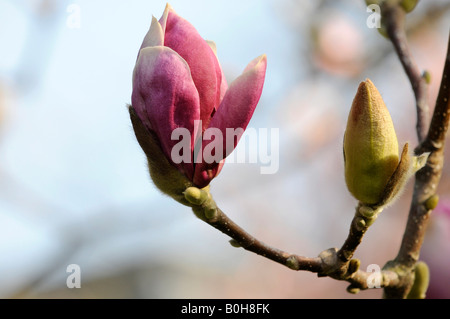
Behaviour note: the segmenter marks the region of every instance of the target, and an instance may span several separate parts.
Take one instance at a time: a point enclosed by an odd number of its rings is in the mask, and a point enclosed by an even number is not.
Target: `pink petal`
[[[144,39],[139,50],[138,55],[136,59],[137,60],[139,56],[139,54],[142,48],[153,46],[163,46],[164,40],[164,32],[160,24],[156,18],[152,16],[152,22],[149,30],[144,38]],[[135,74],[134,76],[135,68],[133,71],[133,82],[134,80]]]
[[[202,188],[207,186],[211,181],[213,179],[219,174],[222,168],[225,163],[225,159],[224,159],[217,164],[196,164],[199,165],[203,165],[198,169],[196,168],[200,166],[196,166],[194,175],[193,180],[193,182],[197,187]]]
[[[194,121],[199,119],[200,113],[199,97],[190,73],[188,65],[176,52],[169,48],[160,46],[155,47],[148,47],[141,50],[136,64],[133,83],[132,104],[141,120],[147,127],[156,133],[160,141],[162,149],[168,159],[173,163],[171,159],[171,150],[179,141],[171,139],[172,131],[179,127],[187,128],[191,135],[191,153],[195,136]],[[189,178],[192,179],[193,171],[193,164],[191,159],[190,163],[173,164]]]
[[[266,55],[263,55],[250,62],[243,74],[233,81],[227,91],[217,111],[214,115],[208,128],[219,128],[223,135],[223,160],[233,151],[242,135],[242,133],[237,135],[233,140],[228,141],[226,138],[226,128],[234,129],[241,128],[245,130],[253,114],[261,95],[264,82],[267,63]],[[209,164],[204,161],[195,165],[194,179],[194,183],[200,187],[205,184],[207,185],[209,181],[217,175],[221,167],[216,163]],[[203,148],[212,141],[203,140]]]
[[[217,110],[225,94],[228,87],[224,72],[223,71],[219,61],[219,65],[222,71],[221,74],[222,78],[221,79],[220,92],[219,97],[219,101],[215,106],[215,111]],[[205,40],[213,51],[217,59],[217,48],[215,42],[214,42],[210,40]]]
[[[163,46],[164,42],[164,33],[163,29],[161,25],[155,17],[152,17],[152,20],[150,28],[145,37],[141,45],[141,49],[146,47],[155,46]]]
[[[262,55],[249,63],[243,74],[233,81],[227,91],[221,103],[219,108],[212,119],[209,127],[219,128],[224,133],[224,158],[229,155],[236,146],[242,134],[238,135],[232,142],[225,139],[226,135],[226,129],[230,128],[234,129],[241,128],[245,130],[250,120],[259,101],[262,91],[265,77],[267,62],[266,55]],[[228,152],[226,147],[229,143]]]
[[[160,19],[160,23],[165,33],[164,38],[164,46],[170,47],[186,60],[191,70],[192,77],[200,97],[200,118],[202,121],[202,130],[207,128],[211,119],[211,115],[220,103],[221,91],[222,71],[216,56],[206,41],[202,38],[194,27],[186,20],[176,14],[172,7],[167,6],[162,18]]]
[[[174,10],[172,6],[168,3],[167,3],[164,11],[162,16],[161,17],[159,21],[162,27],[163,31],[164,32],[165,32],[168,15],[170,11],[174,12]]]

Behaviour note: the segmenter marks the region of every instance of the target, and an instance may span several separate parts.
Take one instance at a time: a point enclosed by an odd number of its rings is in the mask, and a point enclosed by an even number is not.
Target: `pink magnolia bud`
[[[167,5],[160,20],[152,19],[151,26],[141,45],[133,74],[132,106],[143,125],[156,137],[167,160],[191,181],[196,186],[201,188],[207,186],[214,177],[219,173],[225,158],[235,147],[252,116],[261,95],[264,82],[267,60],[265,54],[250,62],[242,74],[228,86],[216,55],[214,43],[204,40],[190,23],[175,13],[171,6]],[[221,152],[215,155],[213,163],[197,157],[193,151],[198,148],[203,149],[215,141],[203,139],[203,133],[211,127],[222,132],[224,146],[232,145],[232,147],[223,147]],[[182,154],[185,161],[177,161],[172,158],[172,149],[181,141],[173,136],[174,130],[181,128],[190,134],[190,143],[189,154]],[[226,140],[226,128],[243,129],[229,141]],[[145,154],[150,158],[152,154]]]

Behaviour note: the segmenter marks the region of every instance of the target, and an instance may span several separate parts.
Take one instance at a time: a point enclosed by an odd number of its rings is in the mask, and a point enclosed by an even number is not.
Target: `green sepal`
[[[146,128],[135,112],[134,108],[130,105],[128,108],[130,117],[137,140],[147,157],[147,159],[150,176],[156,186],[160,191],[186,206],[191,206],[191,203],[187,201],[184,195],[184,191],[189,187],[194,186],[192,182],[187,179],[188,178],[169,162],[163,153],[160,145],[156,136]]]

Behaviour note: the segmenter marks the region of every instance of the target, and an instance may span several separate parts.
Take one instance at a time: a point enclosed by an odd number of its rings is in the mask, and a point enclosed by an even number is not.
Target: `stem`
[[[399,59],[410,82],[414,93],[416,102],[417,120],[416,129],[419,143],[424,140],[427,128],[425,126],[428,121],[428,114],[429,110],[428,101],[428,86],[419,69],[410,51],[404,26],[405,16],[405,11],[397,4],[391,5],[387,2],[383,9],[383,18],[386,22],[386,28],[388,36],[392,43]]]
[[[351,277],[347,281],[351,283],[348,289],[355,288],[363,290],[371,288],[383,288],[391,286],[396,286],[399,282],[399,277],[397,272],[388,270],[383,270],[378,274],[371,272],[366,272],[359,270]]]
[[[397,6],[386,10],[387,28],[389,36],[410,80],[416,99],[418,117],[417,122],[417,132],[420,144],[415,151],[417,155],[427,151],[431,153],[425,167],[416,173],[414,192],[407,223],[400,248],[398,254],[394,260],[386,265],[384,269],[396,269],[400,275],[400,279],[396,285],[390,285],[385,291],[385,298],[405,298],[413,283],[414,276],[413,269],[419,258],[421,248],[432,208],[427,206],[427,200],[434,196],[441,177],[444,160],[444,154],[445,138],[449,123],[450,115],[450,55],[450,39],[439,93],[429,130],[425,138],[425,127],[427,108],[426,101],[427,97],[425,80],[421,77],[408,49],[406,43],[406,39],[403,27],[403,14]]]
[[[233,246],[241,247],[248,251],[252,252],[283,265],[293,270],[302,270],[316,273],[320,276],[328,276],[335,279],[349,282],[353,292],[363,289],[374,288],[368,284],[372,279],[375,273],[369,272],[365,272],[358,269],[359,261],[350,266],[353,263],[349,260],[343,261],[338,258],[338,251],[334,248],[326,250],[317,257],[311,258],[289,253],[274,247],[268,245],[251,235],[229,218],[221,209],[217,207],[211,196],[204,204],[192,206],[194,212],[199,218],[213,227],[219,230],[233,239]],[[383,271],[375,275],[380,275],[379,283],[374,287],[378,288],[387,286],[398,281],[398,277],[396,273],[391,271]],[[359,209],[354,218],[360,218]],[[215,212],[211,215],[211,209]],[[206,218],[207,214],[211,218]],[[353,236],[350,233],[349,238]]]
[[[363,236],[368,229],[370,225],[374,222],[377,216],[378,212],[373,211],[373,215],[369,216],[361,214],[361,208],[366,209],[368,208],[363,206],[360,202],[356,209],[355,215],[352,221],[347,239],[346,240],[341,248],[337,253],[338,259],[345,263],[350,261],[354,254],[357,248],[362,241]]]
[[[297,270],[307,270],[313,272],[320,272],[322,268],[321,265],[321,261],[319,257],[311,258],[295,255],[270,246],[251,235],[229,218],[223,211],[218,208],[215,217],[212,219],[202,219],[215,228],[234,239],[239,245],[246,250],[250,251],[271,260]]]
[[[444,150],[446,133],[448,129],[450,116],[450,45],[450,39],[439,93],[429,131],[426,138],[422,144],[417,148],[416,152],[431,152],[426,167],[416,173],[415,189],[406,231],[399,253],[396,260],[404,263],[409,266],[417,261],[423,239],[425,232],[425,227],[428,221],[430,211],[425,204],[426,200],[435,194],[437,186],[441,177],[444,160]]]

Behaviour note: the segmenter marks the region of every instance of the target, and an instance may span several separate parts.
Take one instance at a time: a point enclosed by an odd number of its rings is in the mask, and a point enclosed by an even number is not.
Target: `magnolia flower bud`
[[[425,262],[419,261],[416,265],[414,271],[414,282],[412,287],[410,291],[407,296],[407,299],[425,299],[427,290],[428,289],[430,277],[429,272],[430,274],[429,268]]]
[[[348,119],[344,140],[345,177],[347,186],[354,197],[363,203],[368,204],[374,204],[380,201],[381,197],[389,179],[394,172],[399,162],[397,137],[395,131],[390,115],[380,94],[372,82],[368,79],[360,84],[352,105]]]
[[[375,216],[383,207],[392,202],[401,192],[410,177],[427,163],[429,152],[416,156],[412,156],[409,151],[408,142],[404,145],[399,162],[397,138],[391,117],[380,94],[372,82],[368,79],[359,85],[358,90],[353,102],[348,119],[344,140],[345,177],[347,186],[352,195],[362,203],[363,212],[373,212]]]
[[[405,11],[407,13],[411,12],[416,6],[418,2],[418,0],[402,0],[400,3],[401,6]]]
[[[365,0],[366,5],[368,6],[373,4],[380,5],[386,0]]]
[[[193,25],[177,14],[171,6],[167,5],[160,20],[153,18],[150,28],[143,41],[138,54],[133,74],[132,109],[146,130],[155,140],[166,161],[185,176],[189,183],[200,188],[206,187],[219,173],[227,156],[233,151],[249,122],[261,96],[265,76],[267,61],[266,55],[262,55],[252,60],[241,75],[228,85],[216,54],[215,44],[202,38]],[[214,135],[214,140],[207,133],[220,133],[222,140]],[[228,138],[227,129],[238,133]],[[150,160],[154,153],[145,153]],[[214,152],[213,160],[206,157]],[[184,198],[181,192],[176,195]]]

